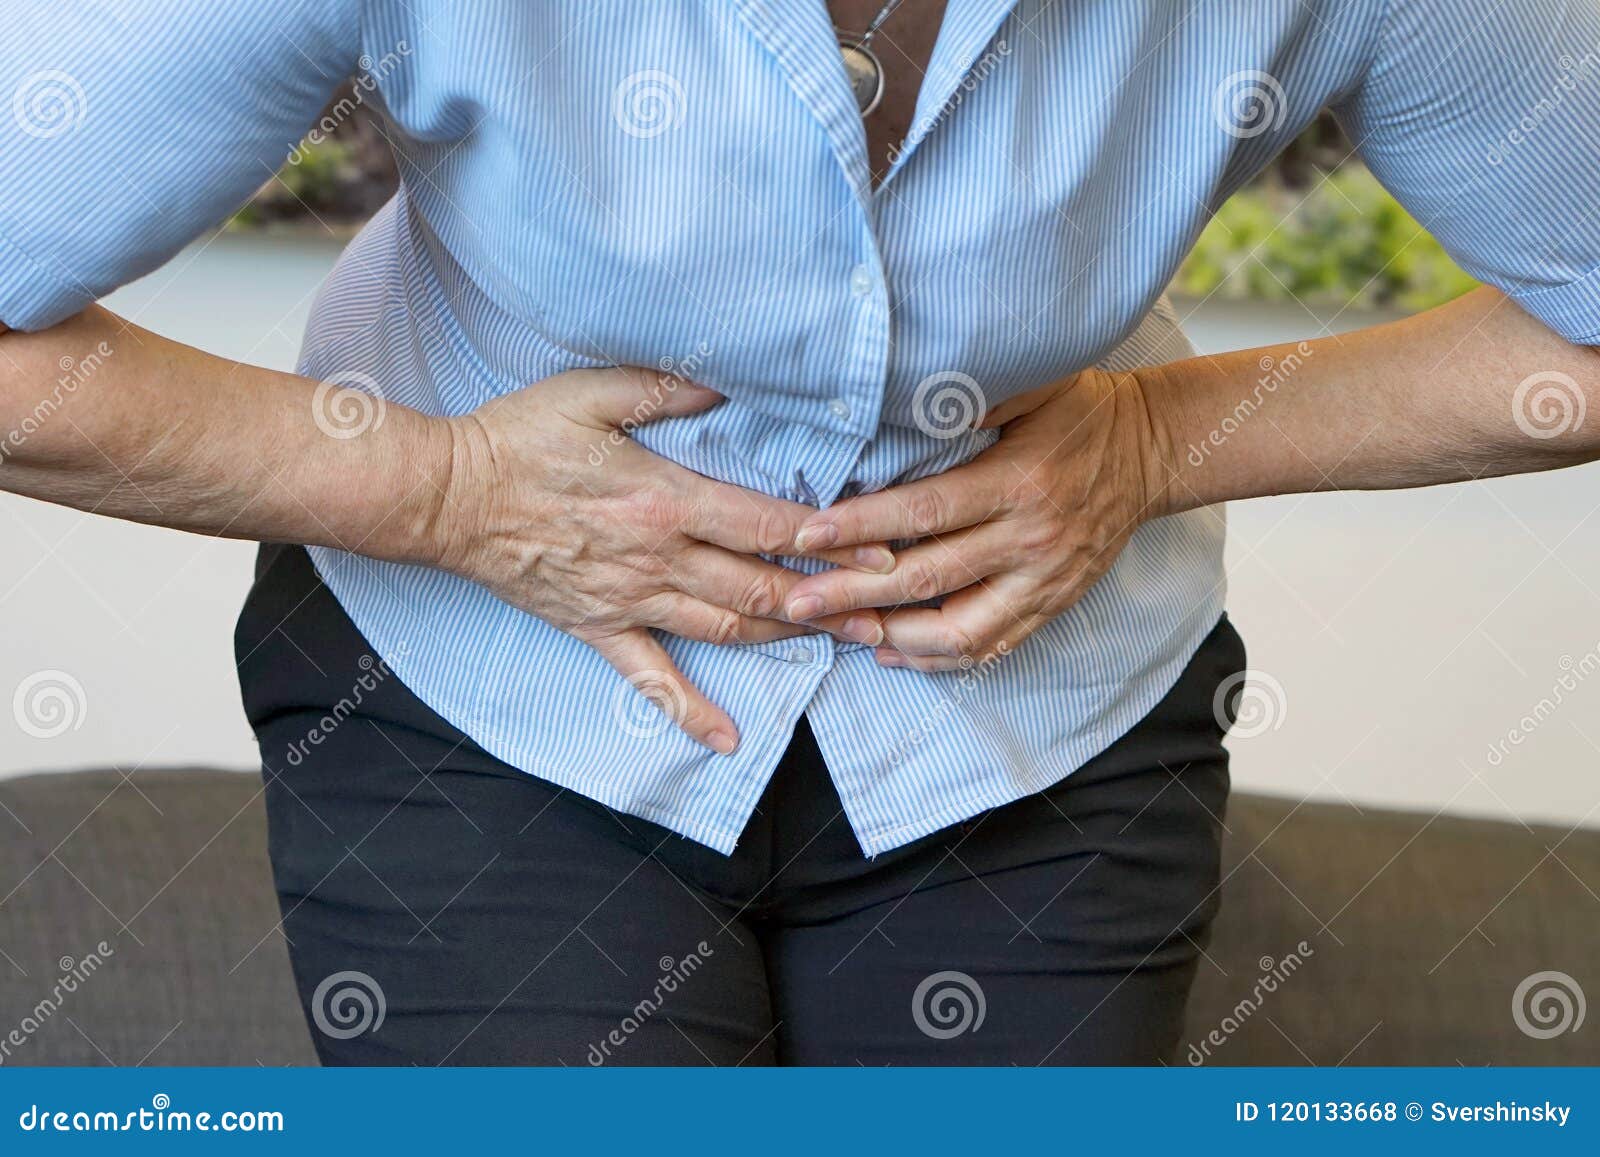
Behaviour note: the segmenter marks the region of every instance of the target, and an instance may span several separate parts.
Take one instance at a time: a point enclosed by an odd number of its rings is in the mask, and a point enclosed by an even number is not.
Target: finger
[[[685,534],[742,554],[797,555],[793,545],[802,523],[815,512],[813,508],[729,484],[715,482],[685,471],[691,479],[687,497],[689,512],[684,524]],[[869,542],[847,549],[811,553],[844,567],[883,574],[894,568],[894,555],[880,542]]]
[[[663,418],[688,415],[710,408],[724,399],[721,394],[704,386],[662,371],[638,367],[624,366],[577,370],[562,375],[560,406],[574,420],[599,429],[626,429]]]
[[[753,617],[688,595],[668,593],[651,600],[648,609],[652,626],[682,637],[721,646],[762,643],[816,633],[814,626],[789,623],[778,619]]]
[[[684,595],[661,595],[656,626],[671,633],[717,645],[756,644],[825,633],[843,641],[875,646],[885,641],[881,618],[876,611],[869,610],[831,616],[806,624],[795,624],[780,620],[748,616]]]
[[[1007,476],[986,464],[981,457],[973,462],[932,477],[841,502],[820,512],[809,512],[794,544],[794,552],[810,553],[831,547],[917,538],[958,530],[987,520],[1003,507],[1009,495]]]
[[[883,576],[835,570],[805,577],[790,590],[784,616],[793,621],[808,621],[824,615],[872,607],[890,607],[919,602],[962,589],[997,571],[1009,561],[1014,548],[1011,534],[1000,524],[987,524],[961,534],[932,538],[899,553],[895,570]]]
[[[708,545],[696,545],[674,563],[673,573],[683,591],[707,604],[761,620],[781,620],[787,625],[784,612],[790,590],[807,576],[776,565]],[[825,632],[843,640],[876,646],[884,639],[880,618],[874,610],[863,611],[826,616],[807,624],[807,631],[770,635],[770,639],[788,637],[795,633]],[[767,641],[752,637],[739,639],[744,642]]]
[[[961,590],[946,598],[939,609],[915,608],[900,610],[884,617],[885,643],[875,654],[880,665],[925,670],[971,669],[1004,657],[1051,617],[1043,611],[1043,594],[1024,576],[1007,575]]]
[[[758,558],[702,543],[692,543],[672,560],[672,574],[681,589],[703,601],[751,616],[786,620],[785,610],[792,588],[807,578],[805,574]]]
[[[1056,395],[1063,387],[1064,382],[1054,382],[1009,399],[986,412],[978,428],[993,428],[1001,426],[1024,414],[1029,413],[1043,405]]]
[[[690,737],[723,755],[731,754],[738,744],[738,732],[730,717],[708,699],[683,676],[659,642],[642,628],[590,640],[590,644],[623,677]]]
[[[896,556],[883,542],[864,545],[813,551],[804,556],[821,560],[852,570],[876,574],[886,574],[895,568]]]
[[[938,657],[958,660],[964,657],[976,659],[993,647],[1006,631],[1018,622],[1019,615],[995,598],[988,597],[983,586],[977,585],[951,595],[940,608],[907,608],[894,611],[884,616],[885,648],[907,658]]]

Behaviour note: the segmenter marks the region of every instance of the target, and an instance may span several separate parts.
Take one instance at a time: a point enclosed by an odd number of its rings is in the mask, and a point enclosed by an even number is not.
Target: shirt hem
[[[1582,345],[1600,345],[1600,266],[1583,276],[1563,284],[1530,291],[1508,290],[1507,296],[1569,342]]]
[[[1010,793],[983,792],[970,795],[926,817],[870,833],[855,827],[858,842],[868,857],[874,857],[950,827],[983,812],[1028,798],[1063,781],[1115,744],[1143,720],[1174,687],[1197,652],[1226,612],[1220,604],[1213,614],[1201,617],[1201,626],[1165,665],[1160,677],[1146,681],[1149,690],[1126,701],[1132,706],[1117,715],[1116,719],[1088,733],[1088,738],[1073,744],[1065,758],[1073,765],[1059,774],[1049,773]],[[858,795],[845,802],[847,812],[862,798]]]
[[[0,228],[0,321],[19,332],[36,332],[55,325],[85,308],[96,300],[95,295],[71,284],[66,278],[46,268],[4,230]]]

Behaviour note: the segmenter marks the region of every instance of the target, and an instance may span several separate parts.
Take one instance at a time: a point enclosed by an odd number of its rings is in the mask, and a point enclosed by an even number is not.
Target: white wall
[[[119,522],[0,494],[0,614],[6,644],[0,650],[0,774],[112,764],[125,767],[194,764],[248,768],[256,763],[255,746],[240,706],[231,649],[232,624],[250,582],[255,546]],[[311,294],[338,251],[328,245],[223,236],[191,247],[161,270],[109,298],[106,305],[143,326],[232,358],[292,370]],[[65,672],[83,688],[75,728],[45,739],[26,734],[14,723],[13,696],[23,679],[47,669]]]
[[[1579,676],[1585,655],[1600,663],[1600,540],[1594,515],[1600,500],[1600,468],[1399,494],[1266,499],[1231,507],[1231,604],[1278,725],[1233,742],[1237,786],[1283,794],[1600,826],[1600,679]],[[231,653],[231,625],[251,576],[252,546],[118,523],[0,495],[0,622],[0,774],[95,765],[251,765],[255,751],[238,703]],[[316,243],[224,237],[188,250],[165,269],[114,296],[110,305],[145,326],[231,357],[290,368],[312,291],[334,252]],[[1210,350],[1318,334],[1323,322],[1298,308],[1213,305],[1190,319],[1197,342]],[[50,739],[30,737],[14,726],[8,702],[21,681],[41,670],[64,670],[83,687],[79,726]],[[1562,702],[1497,764],[1490,748],[1547,696]],[[1571,663],[1574,692],[1555,687]]]

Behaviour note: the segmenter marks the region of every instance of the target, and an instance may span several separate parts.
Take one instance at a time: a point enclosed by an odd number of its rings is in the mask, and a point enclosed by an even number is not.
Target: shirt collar
[[[870,174],[860,116],[839,59],[837,41],[824,3],[789,0],[731,0],[739,16],[781,66],[793,90],[819,122],[848,181],[864,202],[870,195]],[[888,176],[899,170],[918,143],[932,131],[951,96],[1018,0],[950,0],[922,87],[910,132]]]

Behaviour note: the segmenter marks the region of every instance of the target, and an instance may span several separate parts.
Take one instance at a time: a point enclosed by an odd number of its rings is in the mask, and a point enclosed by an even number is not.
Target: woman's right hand
[[[820,629],[845,639],[875,646],[884,636],[876,611],[858,611],[800,626],[782,619],[789,591],[804,575],[755,556],[788,551],[811,508],[706,478],[647,451],[626,435],[640,423],[707,410],[723,399],[710,389],[657,371],[624,367],[568,371],[487,404],[453,421],[452,469],[437,523],[440,566],[483,585],[503,600],[586,642],[692,737],[723,755],[739,742],[736,725],[680,673],[650,629],[716,644],[764,642]],[[894,558],[884,546],[868,546],[817,552],[817,558],[881,574],[893,569]]]

